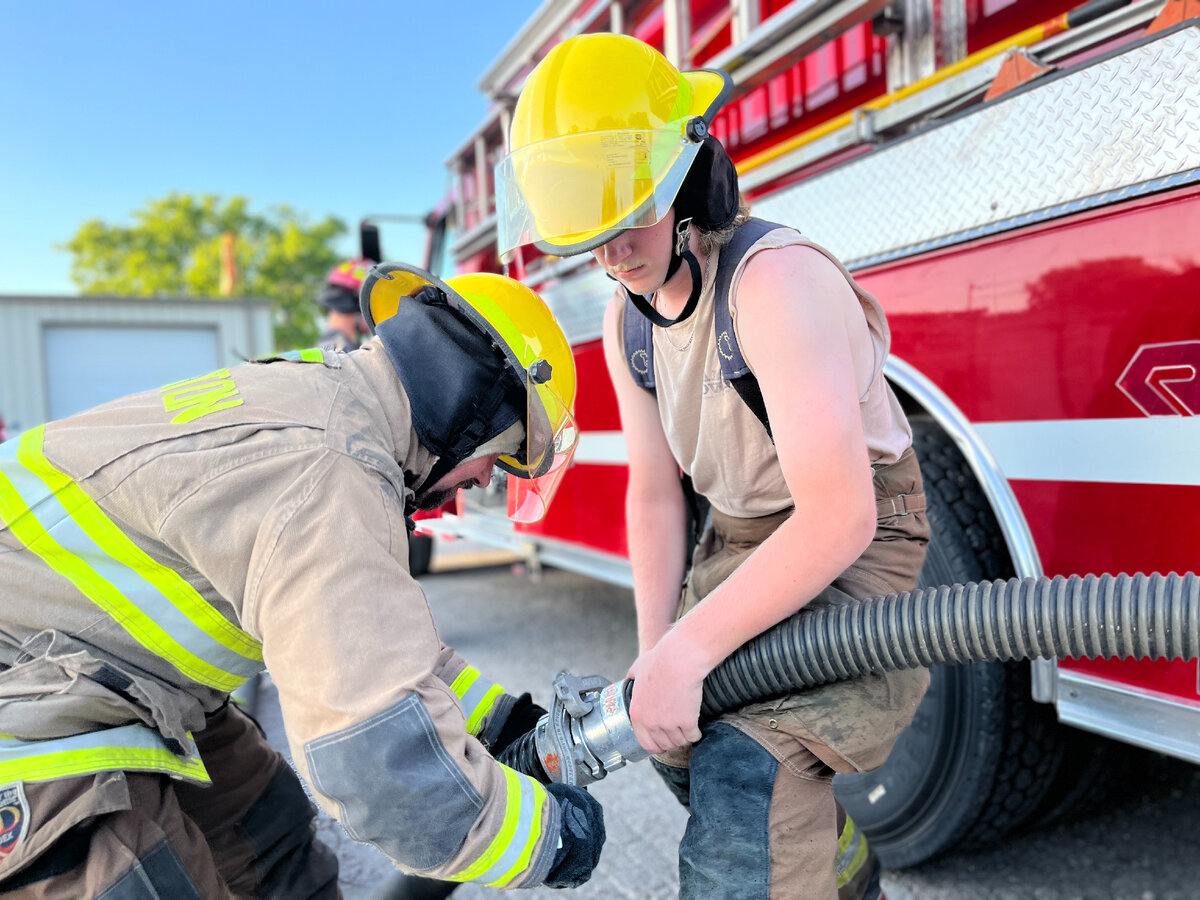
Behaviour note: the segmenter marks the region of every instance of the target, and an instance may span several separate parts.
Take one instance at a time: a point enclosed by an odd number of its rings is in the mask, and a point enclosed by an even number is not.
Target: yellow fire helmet
[[[524,391],[524,440],[516,454],[501,456],[496,465],[517,478],[509,484],[509,517],[515,522],[534,522],[542,519],[573,456],[579,436],[573,413],[577,377],[569,343],[548,306],[536,293],[518,281],[497,274],[481,273],[452,276],[444,281],[429,272],[405,264],[383,263],[372,268],[362,286],[361,309],[373,335],[384,321],[397,317],[403,303],[423,304],[424,288],[435,287],[443,296],[438,298],[485,336],[504,361],[502,375]],[[446,399],[469,407],[475,402],[473,396]],[[463,372],[454,373],[457,380],[463,382]],[[395,366],[397,357],[388,350]]]
[[[655,225],[667,214],[708,132],[710,123],[728,95],[733,83],[723,71],[699,70],[680,73],[658,50],[631,36],[604,33],[575,36],[555,46],[530,74],[516,103],[511,126],[510,153],[497,164],[495,173],[499,257],[506,262],[517,247],[531,243],[550,255],[567,256],[595,249],[626,228]]]

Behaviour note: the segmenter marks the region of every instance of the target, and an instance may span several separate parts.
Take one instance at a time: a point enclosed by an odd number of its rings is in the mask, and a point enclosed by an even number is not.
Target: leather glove
[[[559,802],[562,822],[561,843],[545,882],[546,886],[553,888],[575,888],[587,882],[599,861],[606,835],[601,805],[583,788],[555,783],[546,785],[546,790]]]
[[[479,736],[481,741],[493,756],[498,758],[515,741],[533,729],[542,716],[547,714],[546,710],[533,702],[529,693],[524,693],[513,701],[507,714],[501,713],[493,718],[497,721],[490,722],[486,733]]]

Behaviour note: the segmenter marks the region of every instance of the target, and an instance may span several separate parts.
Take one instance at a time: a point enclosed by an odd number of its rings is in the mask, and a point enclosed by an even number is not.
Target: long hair
[[[732,222],[720,230],[710,231],[697,227],[698,243],[698,248],[704,255],[708,255],[718,248],[728,243],[736,230],[750,218],[750,210],[747,204],[740,202],[737,212]]]

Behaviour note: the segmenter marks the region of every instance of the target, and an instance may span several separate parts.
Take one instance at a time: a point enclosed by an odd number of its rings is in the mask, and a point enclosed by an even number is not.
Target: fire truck
[[[886,373],[913,423],[934,534],[922,582],[933,584],[1070,573],[1188,571],[1200,556],[1200,27],[1197,0],[1073,3],[1062,0],[546,0],[481,77],[491,112],[448,159],[449,191],[439,218],[456,271],[501,271],[496,252],[493,167],[503,155],[512,105],[528,72],[558,41],[583,32],[629,33],[661,49],[680,69],[723,69],[733,77],[735,93],[712,127],[738,166],[741,189],[755,216],[795,226],[836,254],[887,310],[894,340]],[[1052,820],[1089,793],[1096,778],[1129,745],[1200,763],[1200,687],[1196,662],[1043,660],[938,668],[914,722],[881,770],[837,780],[838,796],[890,867],[901,867]],[[532,527],[508,525],[502,488],[425,527],[516,548],[528,558],[631,586],[623,513],[626,451],[600,344],[603,311],[615,289],[589,255],[556,260],[525,247],[508,271],[540,291],[572,340],[578,372],[579,453],[546,520]]]

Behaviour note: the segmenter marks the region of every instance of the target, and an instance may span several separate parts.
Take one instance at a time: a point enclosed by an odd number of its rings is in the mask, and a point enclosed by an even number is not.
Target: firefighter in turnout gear
[[[318,297],[318,304],[325,312],[324,327],[317,344],[318,348],[345,351],[356,349],[369,332],[360,308],[359,296],[363,282],[375,261],[363,258],[340,262],[327,276]]]
[[[316,799],[357,840],[373,843],[405,871],[508,888],[576,885],[588,879],[604,839],[601,808],[583,789],[543,785],[498,763],[490,753],[512,737],[509,714],[529,707],[469,665],[438,638],[424,594],[406,570],[410,516],[462,487],[488,484],[496,464],[527,486],[512,514],[529,520],[544,512],[574,449],[575,374],[568,344],[546,305],[528,289],[496,274],[440,280],[413,267],[388,264],[371,269],[363,291],[364,315],[377,335],[353,353],[306,350],[194,377],[31,429],[0,446],[0,891],[10,897],[335,897],[337,860],[313,835],[314,812],[295,773],[228,697],[246,679],[267,668],[275,682],[294,763]]]
[[[655,767],[691,814],[678,854],[683,898],[877,898],[877,869],[864,838],[836,805],[833,773],[865,771],[882,764],[898,734],[908,725],[929,680],[925,670],[868,676],[749,707],[699,727],[704,676],[742,644],[800,610],[914,588],[930,536],[909,423],[882,374],[890,337],[882,309],[830,255],[790,228],[753,219],[740,203],[735,166],[708,129],[730,90],[729,77],[718,71],[679,72],[660,52],[630,36],[592,33],[559,42],[527,77],[512,114],[510,152],[496,167],[498,241],[502,257],[527,243],[555,257],[589,252],[619,286],[605,320],[604,343],[630,461],[626,513],[641,652],[627,673],[634,682],[630,715],[640,745],[655,754]],[[711,519],[697,543],[687,529],[689,502],[698,494],[711,505]]]

